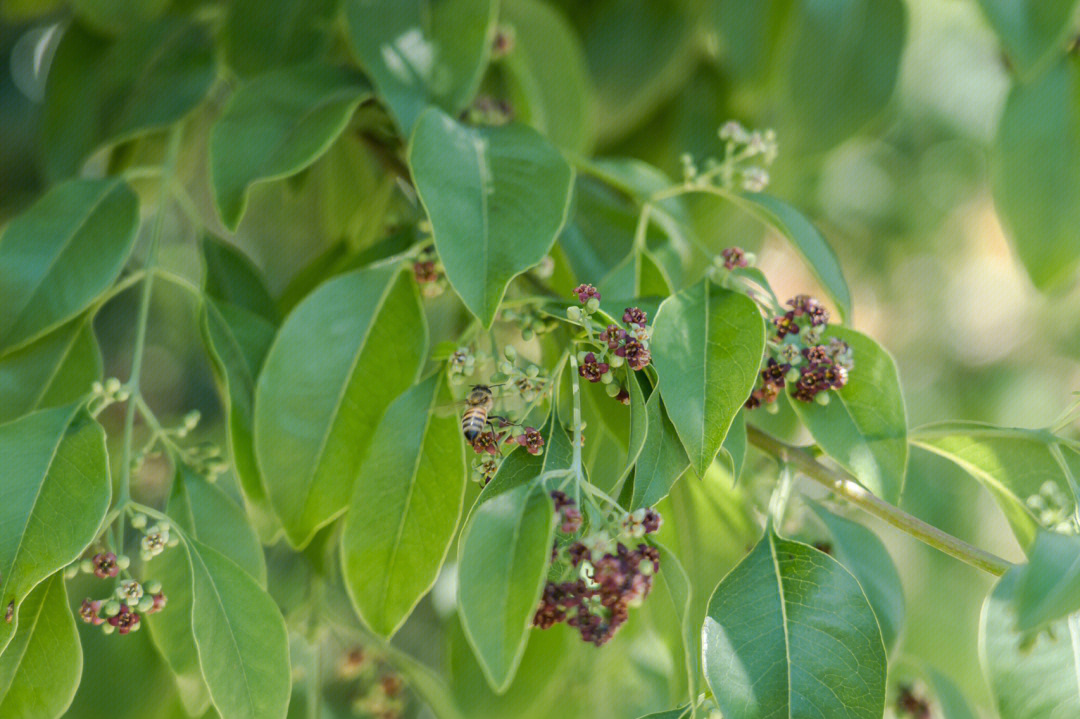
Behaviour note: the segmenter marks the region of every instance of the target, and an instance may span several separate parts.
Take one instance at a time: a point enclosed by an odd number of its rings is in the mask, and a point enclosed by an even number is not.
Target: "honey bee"
[[[467,441],[471,442],[480,435],[488,421],[488,416],[493,404],[493,395],[491,386],[482,384],[473,386],[464,401],[467,407],[462,417],[461,424],[462,431]]]

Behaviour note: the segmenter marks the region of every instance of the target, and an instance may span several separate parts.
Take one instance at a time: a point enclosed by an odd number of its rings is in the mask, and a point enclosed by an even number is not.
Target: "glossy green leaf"
[[[531,623],[546,576],[554,528],[552,503],[545,490],[534,486],[522,485],[497,495],[479,505],[472,513],[460,540],[459,563],[458,606],[466,634],[489,683],[496,692],[504,691],[512,680],[523,655]]]
[[[312,0],[301,4],[287,0],[233,0],[227,6],[222,36],[226,59],[230,67],[242,76],[256,75],[277,67],[298,64],[321,57],[331,45],[334,18],[339,6],[338,0]]]
[[[653,391],[646,404],[647,424],[648,429],[645,441],[635,465],[632,497],[629,509],[652,506],[665,497],[675,482],[686,470],[691,463],[663,404],[660,391]]]
[[[12,719],[53,719],[62,715],[71,703],[82,674],[83,654],[75,622],[69,607],[63,575],[58,573],[37,586],[25,600],[20,609],[19,627],[8,648],[0,657],[0,716]]]
[[[0,423],[8,421],[36,409],[67,404],[89,393],[92,383],[102,378],[102,357],[90,322],[82,318],[76,318],[45,336],[19,349],[0,356],[0,395],[5,399],[0,405]]]
[[[4,481],[0,485],[0,607],[12,607],[17,616],[24,599],[38,583],[75,560],[95,538],[111,500],[111,485],[103,429],[85,413],[76,413],[71,406],[38,411],[0,426],[0,454],[4,459]],[[14,621],[0,623],[0,653],[7,645],[18,626],[18,617]]]
[[[389,106],[405,135],[409,135],[425,107],[433,104],[453,113],[463,109],[471,99],[478,86],[489,56],[498,4],[492,0],[346,0],[345,12],[352,49],[374,81],[379,94]]]
[[[193,582],[192,612],[194,637],[204,677],[214,705],[224,719],[284,719],[292,691],[287,630],[281,615],[273,600],[246,571],[219,552],[189,537],[183,541],[190,558]]]
[[[767,717],[852,717],[880,719],[884,710],[887,659],[876,618],[858,581],[831,557],[807,545],[782,539],[769,530],[753,550],[720,582],[710,601],[702,634],[705,676],[721,711],[734,719],[755,719]]]
[[[806,150],[824,150],[855,133],[883,110],[891,97],[897,80],[906,33],[906,13],[902,0],[803,0],[798,2],[788,22],[794,36],[785,43],[784,58],[779,75],[783,84],[783,119],[778,131],[786,144]]]
[[[701,670],[700,631],[699,618],[695,618],[693,608],[693,591],[690,578],[686,571],[675,555],[661,545],[659,549],[661,554],[660,563],[659,584],[665,591],[672,604],[679,621],[687,676],[689,698],[693,701],[698,698]]]
[[[538,487],[540,477],[548,472],[567,469],[572,466],[573,445],[570,438],[558,418],[557,413],[554,409],[540,431],[545,441],[544,450],[540,455],[533,455],[519,449],[512,452],[503,459],[496,474],[483,489],[473,507],[473,511],[487,501],[504,492],[523,486]]]
[[[851,329],[829,326],[824,336],[826,342],[834,336],[847,343],[853,349],[854,363],[847,384],[839,390],[830,392],[830,402],[826,406],[789,399],[791,404],[822,450],[848,470],[873,493],[893,504],[898,502],[903,489],[908,455],[906,411],[895,363],[891,356],[872,339]]]
[[[218,239],[208,236],[203,238],[200,246],[204,268],[203,287],[206,294],[221,303],[227,303],[257,315],[273,325],[279,320],[275,302],[260,271],[250,259],[235,246]]]
[[[1027,84],[1016,84],[1010,93],[1000,120],[994,146],[992,176],[995,205],[1014,248],[1036,286],[1045,290],[1065,287],[1074,281],[1080,253],[1080,206],[1072,200],[1080,193],[1080,60],[1072,57],[1060,61],[1037,80]]]
[[[466,480],[465,455],[457,416],[436,416],[436,404],[450,402],[440,372],[407,390],[389,406],[371,441],[371,448],[360,467],[341,538],[341,558],[346,588],[361,618],[376,634],[386,637],[394,634],[435,581],[449,549],[461,513]]]
[[[665,407],[698,476],[703,476],[715,457],[735,416],[752,390],[764,350],[764,323],[755,304],[745,295],[720,288],[705,280],[664,300],[654,321],[651,349]]]
[[[1076,0],[978,0],[982,10],[1004,47],[1021,80],[1030,80],[1067,52],[1069,34],[1075,31],[1075,24],[1077,4]]]
[[[740,411],[736,415],[722,445],[720,456],[732,478],[733,483],[738,481],[745,459],[747,448],[746,411]]]
[[[1080,611],[1080,537],[1049,532],[1040,531],[1029,552],[1028,563],[1016,566],[1009,573],[1016,576],[1013,599],[1016,616],[1016,626],[1019,631],[1037,631],[1052,622]]]
[[[890,653],[895,649],[904,623],[906,608],[902,583],[895,565],[885,546],[875,533],[861,524],[832,513],[817,503],[810,503],[810,507],[825,526],[831,536],[833,556],[859,581],[877,617],[885,647]]]
[[[574,173],[567,161],[536,130],[520,125],[474,128],[463,126],[438,110],[429,110],[418,119],[409,150],[409,161],[418,193],[430,219],[435,243],[449,281],[470,311],[490,327],[507,285],[513,278],[540,262],[549,252],[568,215]]]
[[[168,513],[183,529],[188,537],[195,539],[219,552],[250,574],[260,586],[266,587],[267,572],[263,549],[254,531],[245,518],[242,509],[220,487],[211,483],[185,465],[180,464],[177,470],[168,506]]]
[[[998,582],[984,604],[980,624],[980,656],[985,676],[990,685],[1001,719],[1060,719],[1080,715],[1080,614],[1050,624],[1050,631],[1026,636],[1015,630],[1012,606],[1017,585],[1017,577],[1008,572]]]
[[[7,349],[23,345],[78,315],[111,286],[120,273],[132,249],[139,221],[138,200],[124,182],[117,179],[74,180],[55,186],[25,212],[10,222],[0,238],[0,305],[5,308],[0,317],[0,348]]]
[[[1067,467],[1056,450],[1058,439],[1047,431],[997,427],[979,422],[941,422],[921,427],[913,433],[912,443],[944,457],[960,466],[985,486],[997,501],[1022,547],[1027,548],[1034,542],[1044,513],[1048,523],[1059,515],[1062,520],[1075,512],[1076,502],[1066,471]]]
[[[211,181],[215,205],[226,227],[235,231],[246,208],[249,189],[255,183],[287,177],[307,167],[326,151],[345,128],[356,107],[370,91],[366,81],[355,72],[326,65],[310,64],[273,71],[242,84],[230,99],[211,131],[210,142]]]
[[[850,319],[852,299],[839,263],[832,249],[816,227],[797,210],[784,202],[768,195],[757,193],[744,193],[731,196],[735,201],[781,233],[803,258],[828,295],[836,305],[843,319]]]
[[[612,487],[621,488],[626,479],[631,473],[644,448],[648,433],[648,427],[649,417],[646,396],[648,390],[650,398],[654,393],[641,373],[627,369],[628,374],[626,386],[629,396],[629,414],[628,447],[625,465]],[[618,495],[619,489],[613,489],[613,494]]]
[[[531,125],[544,134],[557,146],[576,152],[586,152],[592,144],[592,116],[589,102],[591,91],[584,53],[572,27],[556,9],[538,0],[508,0],[502,4],[502,22],[513,29],[514,49],[501,61],[508,83],[507,96],[517,118]]]
[[[137,31],[125,33],[114,41],[107,40],[74,23],[66,30],[55,55],[48,77],[41,131],[41,146],[48,174],[55,180],[74,175],[95,150],[169,125],[183,118],[206,97],[217,74],[211,37],[204,24],[173,17],[139,27]]]
[[[394,265],[351,272],[326,282],[299,304],[286,319],[270,349],[256,387],[254,422],[255,453],[274,507],[293,545],[304,546],[316,531],[344,511],[352,493],[360,462],[378,423],[390,402],[414,382],[428,349],[426,323],[414,279]],[[403,334],[400,328],[414,328]]]
[[[100,32],[115,33],[132,30],[141,25],[160,16],[169,4],[171,0],[109,0],[105,2],[101,0],[71,0],[71,4],[77,16]]]

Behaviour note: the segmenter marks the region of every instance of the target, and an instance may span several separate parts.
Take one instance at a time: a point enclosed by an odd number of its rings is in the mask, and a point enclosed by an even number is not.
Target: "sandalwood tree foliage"
[[[1080,214],[1080,67],[1076,0],[955,0],[948,8],[913,0],[8,0],[0,5],[0,425],[0,717],[292,719],[534,717],[1065,719],[1080,716],[1080,412],[1063,380],[1021,420],[969,399],[1037,392],[1040,357],[1071,352],[1075,382]],[[990,270],[1021,284],[1027,307],[1047,307],[1045,325],[1001,303],[969,303],[964,250],[924,238],[973,225],[1002,239]],[[942,282],[952,289],[948,306],[920,302]],[[895,358],[886,346],[921,347],[920,364]],[[959,345],[934,345],[942,326]]]

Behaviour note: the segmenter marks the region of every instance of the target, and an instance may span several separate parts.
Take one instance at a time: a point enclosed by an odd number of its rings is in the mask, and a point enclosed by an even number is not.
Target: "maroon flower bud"
[[[108,623],[114,627],[119,634],[126,634],[137,629],[140,622],[140,617],[138,613],[133,611],[127,606],[122,604],[120,612],[116,615],[108,619]]]
[[[586,304],[589,300],[594,298],[599,300],[601,296],[597,289],[592,284],[580,284],[574,291],[578,298],[581,304]]]
[[[622,318],[625,323],[633,325],[644,326],[647,324],[647,314],[642,310],[636,307],[625,308]]]
[[[623,340],[627,338],[627,333],[616,325],[610,324],[600,333],[599,337],[600,341],[607,343],[609,349],[613,351],[618,349]]]
[[[540,432],[536,429],[532,427],[526,427],[523,433],[514,439],[518,444],[524,447],[530,454],[535,455],[541,454],[544,444],[544,440]]]
[[[731,270],[737,268],[746,267],[747,263],[744,250],[736,246],[723,249],[720,253],[724,260],[724,265],[726,269]]]
[[[651,351],[635,339],[627,340],[627,342],[621,349],[628,365],[634,370],[638,371],[649,365],[651,361]]]
[[[790,311],[779,317],[773,318],[772,322],[777,329],[777,337],[782,340],[787,334],[799,334],[799,326],[795,321],[796,316],[794,311]]]
[[[499,456],[499,444],[503,437],[503,433],[495,433],[491,431],[486,431],[477,436],[471,443],[474,450],[477,454],[482,454],[486,453],[495,456]]]
[[[386,674],[380,681],[381,687],[385,695],[392,698],[401,694],[404,684],[401,678],[395,674]]]
[[[572,534],[581,528],[583,519],[580,511],[573,505],[562,510],[561,515],[562,518],[560,528],[563,533]]]
[[[761,375],[764,383],[774,385],[777,387],[785,387],[785,375],[791,369],[791,364],[780,364],[774,358],[768,359],[766,367],[761,370]]]
[[[98,615],[101,607],[101,601],[85,598],[79,608],[78,613],[81,619],[85,622],[96,626],[101,624],[105,621]]]
[[[119,569],[116,556],[112,551],[97,553],[92,559],[93,573],[100,579],[115,577],[118,573]]]
[[[645,508],[644,516],[642,523],[646,534],[656,533],[662,525],[662,518],[653,508]]]
[[[585,355],[584,360],[578,368],[579,375],[593,383],[600,382],[602,377],[609,369],[608,363],[598,362],[594,353],[590,352]]]
[[[811,365],[830,362],[830,358],[827,349],[824,347],[819,345],[802,349],[802,354]]]
[[[625,387],[620,389],[620,390],[614,399],[615,399],[625,405],[629,406],[631,402],[630,401],[630,395]]]
[[[160,592],[152,595],[153,603],[150,609],[147,610],[146,614],[154,614],[160,612],[167,605],[167,597],[162,593]]]
[[[419,284],[432,283],[438,281],[440,274],[434,261],[418,261],[413,263],[413,269],[416,280]]]
[[[590,552],[586,545],[579,541],[577,541],[570,545],[566,551],[572,565],[576,567],[583,561],[589,557]]]
[[[761,406],[762,402],[762,394],[760,389],[754,390],[744,403],[744,407],[749,410],[755,409]]]

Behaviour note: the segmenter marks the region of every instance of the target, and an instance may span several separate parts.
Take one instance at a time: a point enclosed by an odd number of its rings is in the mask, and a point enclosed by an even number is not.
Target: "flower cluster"
[[[738,268],[744,268],[752,264],[755,258],[752,254],[745,252],[741,247],[733,246],[722,250],[720,256],[724,269],[731,270]]]
[[[629,394],[625,387],[615,381],[614,371],[624,365],[635,371],[642,370],[651,363],[650,339],[651,333],[646,312],[636,307],[625,308],[621,319],[625,327],[614,323],[598,326],[599,354],[595,351],[582,351],[577,354],[579,376],[593,383],[605,383],[607,393],[625,404],[629,404]],[[570,306],[567,311],[568,318],[573,322],[582,323],[589,328],[592,324],[591,315],[599,310],[600,293],[592,285],[582,284],[574,290],[583,307]]]
[[[413,263],[413,273],[423,296],[429,298],[439,297],[445,291],[447,284],[442,264],[439,260],[433,245],[427,245],[421,251]]]
[[[911,685],[904,684],[899,686],[899,692],[895,704],[898,716],[907,719],[932,719],[929,701],[924,697],[919,695]]]
[[[515,110],[512,104],[506,99],[493,97],[482,93],[476,97],[471,105],[461,113],[461,120],[470,125],[483,125],[498,126],[507,124],[515,119]]]
[[[179,537],[171,534],[169,522],[161,521],[149,526],[146,516],[142,514],[136,514],[132,520],[132,526],[142,532],[143,536],[140,542],[140,557],[144,562],[148,562],[163,552],[168,547],[175,547],[179,542]]]
[[[160,582],[152,581],[142,584],[132,579],[121,581],[114,593],[114,597],[95,600],[86,597],[79,608],[78,614],[84,622],[101,627],[106,634],[114,633],[127,634],[138,630],[141,625],[141,616],[159,612],[166,606],[167,598],[163,593]]]
[[[540,432],[536,429],[532,427],[525,427],[523,428],[514,426],[511,430],[511,434],[506,440],[507,444],[512,443],[524,447],[529,454],[538,455],[542,453],[544,444],[544,440]]]
[[[448,357],[448,378],[450,383],[456,385],[464,384],[467,378],[473,375],[476,369],[476,365],[485,361],[488,357],[482,352],[474,352],[468,347],[459,347]]]
[[[566,567],[576,578],[559,577],[561,581],[548,580],[533,619],[533,626],[544,629],[564,621],[577,630],[584,641],[600,646],[610,640],[629,616],[629,609],[640,605],[650,591],[655,573],[659,571],[659,551],[646,543],[639,543],[632,549],[620,541],[612,541],[605,533],[596,533],[561,547],[558,538],[553,548],[553,564],[558,565],[560,559],[565,558]],[[575,503],[561,491],[551,493],[556,508],[559,531],[565,535],[575,535],[583,526],[582,515]],[[661,523],[659,515],[651,508],[628,514],[623,520],[624,533],[632,539],[656,531]]]
[[[405,683],[401,676],[386,664],[382,657],[373,651],[357,646],[348,650],[339,662],[337,676],[341,681],[353,681],[357,683],[352,700],[352,707],[355,713],[380,719],[399,719],[404,715],[406,707]]]
[[[520,330],[521,338],[527,342],[538,336],[554,330],[557,326],[557,320],[549,316],[541,315],[534,306],[526,305],[520,307],[503,309],[500,314],[500,319],[505,322],[516,324]],[[537,274],[541,273],[545,264],[543,262],[532,271]]]
[[[91,396],[88,403],[88,407],[95,416],[104,408],[114,403],[127,401],[130,397],[130,393],[117,378],[109,378],[104,381],[93,381],[91,388]]]
[[[1059,485],[1052,481],[1048,480],[1041,485],[1037,494],[1030,495],[1026,500],[1026,504],[1035,514],[1042,525],[1050,530],[1060,533],[1074,535],[1080,532],[1069,498]]]
[[[765,189],[769,182],[769,176],[766,168],[774,162],[779,150],[774,130],[749,131],[736,121],[728,121],[718,129],[718,135],[724,147],[723,156],[719,159],[708,157],[700,170],[691,155],[682,156],[684,183],[702,186],[714,183],[729,189],[740,189],[751,192],[759,192]]]
[[[853,367],[853,352],[846,343],[835,337],[823,344],[823,335],[830,314],[817,300],[805,295],[799,295],[786,303],[791,309],[771,320],[776,334],[769,339],[765,364],[760,371],[758,384],[744,405],[749,409],[771,405],[788,384],[792,385],[791,396],[798,401],[827,404],[829,399],[828,391],[842,388],[848,382],[848,373]]]
[[[496,384],[506,384],[514,388],[523,402],[532,403],[548,392],[552,384],[548,377],[541,375],[541,368],[535,364],[530,363],[523,367],[517,365],[518,353],[516,348],[512,345],[506,345],[503,349],[504,359],[497,364],[497,372],[492,375],[489,381]]]

